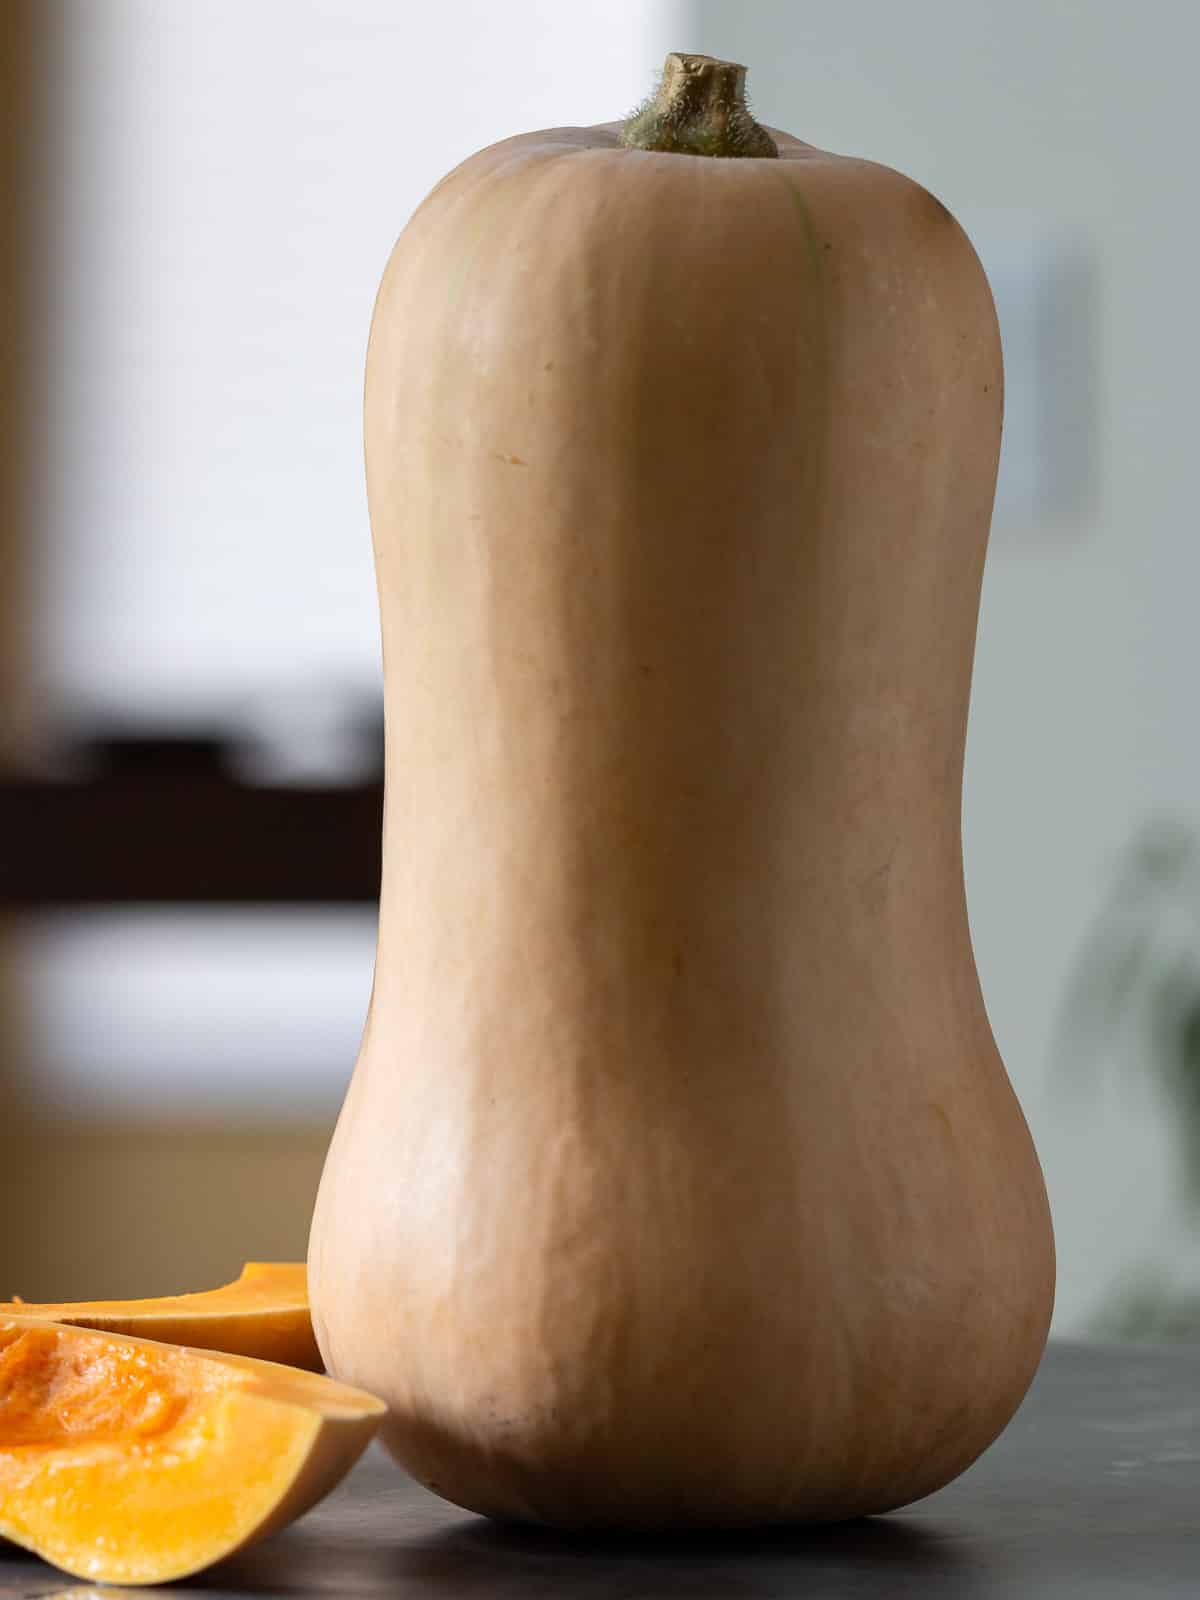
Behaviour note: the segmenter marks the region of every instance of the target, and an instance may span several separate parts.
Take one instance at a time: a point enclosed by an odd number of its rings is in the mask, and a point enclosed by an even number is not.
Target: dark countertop
[[[448,1505],[411,1483],[374,1449],[336,1492],[297,1525],[193,1580],[159,1589],[103,1589],[62,1576],[13,1547],[0,1545],[0,1600],[110,1600],[117,1594],[175,1600],[197,1593],[218,1600],[248,1597],[393,1596],[424,1600],[676,1600],[742,1600],[779,1596],[847,1600],[860,1596],[969,1600],[1143,1600],[1200,1595],[1200,1347],[1070,1345],[1053,1343],[1027,1400],[1003,1437],[958,1481],[905,1511],[831,1528],[688,1537],[584,1539],[493,1524]]]

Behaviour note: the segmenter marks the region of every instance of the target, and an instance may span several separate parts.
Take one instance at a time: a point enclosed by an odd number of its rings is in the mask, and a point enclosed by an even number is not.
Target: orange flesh
[[[55,1311],[60,1321],[73,1312],[132,1315],[136,1312],[154,1312],[182,1307],[191,1310],[222,1309],[231,1302],[244,1307],[308,1304],[307,1273],[303,1261],[247,1261],[241,1276],[216,1288],[193,1294],[161,1294],[131,1301],[54,1301],[38,1304],[22,1300],[18,1293],[8,1304],[23,1315],[48,1315]]]
[[[7,1304],[21,1315],[36,1315],[62,1321],[85,1315],[133,1320],[136,1315],[163,1314],[177,1310],[197,1315],[211,1311],[223,1313],[232,1305],[244,1310],[284,1308],[307,1305],[306,1269],[303,1263],[246,1263],[239,1278],[215,1289],[194,1293],[131,1300],[27,1303],[18,1296]],[[5,1306],[0,1302],[0,1315]]]
[[[148,1441],[175,1427],[198,1398],[196,1374],[184,1385],[161,1359],[149,1359],[142,1349],[112,1344],[99,1353],[93,1348],[72,1350],[53,1325],[37,1328],[0,1328],[0,1449],[58,1446],[105,1440]]]
[[[117,1583],[159,1583],[193,1573],[297,1516],[331,1487],[365,1447],[384,1409],[373,1397],[297,1368],[11,1315],[0,1319],[0,1537],[12,1539],[76,1576]]]
[[[314,1339],[308,1307],[305,1265],[301,1263],[246,1263],[239,1279],[211,1291],[142,1300],[45,1303],[27,1303],[17,1299],[0,1305],[0,1317],[10,1314],[155,1339],[169,1343],[257,1357],[320,1372],[322,1364]]]
[[[219,1446],[223,1407],[234,1401],[240,1374],[212,1367],[186,1350],[117,1340],[52,1324],[21,1327],[0,1324],[0,1527],[3,1533],[76,1575],[111,1581],[143,1582],[201,1566],[240,1541],[242,1518],[231,1488],[241,1465]],[[284,1428],[273,1449],[285,1467],[290,1441]],[[260,1468],[270,1473],[269,1455]]]

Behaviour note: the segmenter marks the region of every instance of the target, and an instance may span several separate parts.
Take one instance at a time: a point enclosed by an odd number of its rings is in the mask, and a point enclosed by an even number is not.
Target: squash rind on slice
[[[319,1372],[324,1368],[312,1331],[304,1263],[246,1263],[239,1278],[210,1291],[149,1299],[31,1304],[20,1302],[0,1303],[0,1316],[17,1315],[273,1361]]]

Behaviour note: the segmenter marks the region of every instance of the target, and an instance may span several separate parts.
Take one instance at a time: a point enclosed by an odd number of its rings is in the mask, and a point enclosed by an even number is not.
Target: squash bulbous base
[[[707,1429],[683,1424],[674,1432],[668,1419],[633,1424],[624,1436],[610,1426],[590,1440],[575,1428],[533,1430],[516,1443],[520,1430],[507,1424],[492,1432],[483,1418],[473,1430],[465,1422],[453,1428],[410,1414],[390,1414],[380,1437],[402,1467],[433,1492],[463,1508],[501,1522],[542,1526],[569,1533],[621,1532],[654,1534],[829,1524],[894,1511],[939,1490],[972,1464],[998,1436],[1021,1401],[1041,1349],[1034,1339],[1007,1392],[972,1417],[959,1412],[959,1421],[914,1413],[909,1438],[882,1451],[868,1417],[822,1415],[814,1400],[815,1430],[777,1418],[774,1430],[763,1429],[758,1440],[722,1435],[719,1418],[728,1410],[716,1405]],[[895,1416],[884,1420],[880,1432],[895,1431]]]

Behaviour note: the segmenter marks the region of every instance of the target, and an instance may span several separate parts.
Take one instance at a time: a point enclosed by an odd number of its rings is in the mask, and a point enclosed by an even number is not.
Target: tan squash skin
[[[385,857],[375,989],[363,1046],[321,1183],[308,1264],[315,1329],[329,1371],[388,1400],[387,1442],[405,1467],[443,1496],[480,1512],[571,1527],[735,1525],[848,1517],[903,1505],[955,1477],[997,1436],[1022,1398],[1044,1347],[1053,1296],[1053,1237],[1038,1160],[988,1027],[966,921],[960,838],[961,780],[972,654],[1003,407],[1001,357],[990,291],[963,232],[934,197],[892,170],[776,136],[781,159],[718,159],[620,148],[616,126],[536,132],[476,154],[436,188],[405,229],[388,266],[372,327],[366,387],[366,453],[385,648],[388,739]]]

